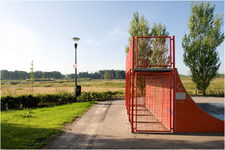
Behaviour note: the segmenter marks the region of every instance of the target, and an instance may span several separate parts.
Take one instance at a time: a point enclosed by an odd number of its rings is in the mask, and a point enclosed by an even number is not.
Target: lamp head
[[[77,44],[80,39],[81,38],[75,37],[72,38],[72,39],[75,45],[76,44]]]

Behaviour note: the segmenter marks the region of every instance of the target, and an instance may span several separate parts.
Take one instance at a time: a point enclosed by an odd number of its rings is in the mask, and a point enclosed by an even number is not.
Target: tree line
[[[125,79],[125,71],[123,70],[100,70],[100,71],[92,73],[84,72],[79,72],[77,76],[78,78],[82,78],[99,79]],[[62,74],[58,71],[47,72],[39,71],[35,71],[34,74],[34,78],[37,79],[48,79],[46,80],[53,79],[74,79],[75,75],[74,73],[72,74],[68,74],[64,75]],[[16,71],[1,70],[1,80],[18,80],[22,79],[22,80],[26,79],[30,79],[30,75],[29,73],[25,71],[21,71],[15,70]]]

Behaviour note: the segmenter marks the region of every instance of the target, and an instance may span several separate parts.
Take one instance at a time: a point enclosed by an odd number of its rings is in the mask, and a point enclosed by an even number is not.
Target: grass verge
[[[49,141],[60,133],[61,133],[65,123],[71,123],[74,118],[78,118],[84,113],[93,105],[97,103],[95,100],[90,102],[81,102],[69,104],[47,107],[37,108],[31,109],[15,110],[11,110],[1,111],[1,149],[38,149],[43,145],[49,142]]]

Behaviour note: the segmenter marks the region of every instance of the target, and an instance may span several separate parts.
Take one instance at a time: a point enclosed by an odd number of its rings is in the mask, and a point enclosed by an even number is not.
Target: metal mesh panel
[[[171,38],[169,37],[162,37],[158,38],[154,37],[137,37],[136,43],[137,41],[136,50],[137,48],[136,57],[136,67],[145,67],[143,68],[152,67],[171,67]]]
[[[142,73],[138,73],[137,82],[136,80],[137,85],[136,89],[137,89],[136,95],[137,97],[136,101],[137,105],[135,105],[135,125],[136,131],[141,132],[156,131],[160,132],[162,131],[167,132],[165,131],[170,131],[171,125],[171,77],[170,73],[146,74]]]

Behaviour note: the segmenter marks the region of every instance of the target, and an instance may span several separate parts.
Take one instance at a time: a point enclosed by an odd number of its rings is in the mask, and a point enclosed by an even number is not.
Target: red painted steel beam
[[[176,99],[175,95],[176,89],[175,85],[176,87],[175,82],[175,36],[173,36],[173,129],[174,127],[173,133],[177,132],[176,131],[175,123],[175,119],[176,111],[175,113],[176,108],[175,107]]]
[[[133,133],[134,132],[133,127],[133,118],[134,116],[133,115],[134,111],[133,113],[134,101],[134,35],[132,38],[133,43],[132,47],[131,51],[132,49],[132,56],[131,54],[132,58],[131,56],[132,65],[132,69],[131,67],[132,71],[132,95],[131,93],[132,97],[132,111],[131,126],[131,132]]]

